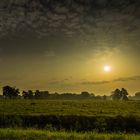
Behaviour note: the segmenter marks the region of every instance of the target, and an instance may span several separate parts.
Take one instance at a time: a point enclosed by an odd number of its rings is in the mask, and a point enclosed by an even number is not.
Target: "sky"
[[[108,95],[117,88],[126,88],[130,94],[140,91],[140,32],[140,0],[61,0],[2,0],[0,3],[0,77],[0,88],[6,85],[15,86],[22,90],[32,89],[47,90],[51,92],[59,92],[61,93],[66,92],[79,93],[82,91],[88,91],[100,95]],[[104,66],[109,65],[112,69],[108,72],[104,71]]]

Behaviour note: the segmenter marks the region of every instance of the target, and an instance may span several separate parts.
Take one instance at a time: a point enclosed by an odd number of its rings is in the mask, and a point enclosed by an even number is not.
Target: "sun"
[[[103,68],[105,72],[110,72],[111,70],[111,66],[107,65],[106,64]]]

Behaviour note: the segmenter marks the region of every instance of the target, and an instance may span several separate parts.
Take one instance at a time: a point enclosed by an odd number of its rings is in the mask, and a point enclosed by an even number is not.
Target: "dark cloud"
[[[60,0],[2,0],[0,3],[0,45],[2,46],[3,54],[29,54],[33,53],[42,54],[42,52],[47,52],[46,56],[47,55],[54,55],[54,52],[58,51],[65,52],[70,49],[67,48],[71,46],[71,52],[72,50],[76,51],[76,48],[74,44],[75,39],[79,44],[78,46],[82,46],[86,49],[87,45],[83,45],[87,43],[92,44],[93,49],[105,47],[106,45],[110,48],[117,47],[121,44],[123,46],[127,45],[132,46],[139,47],[140,41],[139,42],[140,30],[140,1],[136,0],[64,0],[66,1]],[[91,47],[86,50],[91,52]],[[42,42],[43,38],[45,41],[44,45]],[[3,44],[2,41],[4,41],[8,44]],[[81,50],[82,47],[79,47],[78,50]],[[58,42],[54,45],[53,42]],[[51,52],[47,53],[49,49]],[[81,40],[83,43],[80,44]]]
[[[4,0],[0,2],[0,32],[1,38],[7,36],[8,36],[19,35],[21,36],[25,34],[29,34],[33,36],[40,37],[57,34],[61,34],[61,33],[70,37],[76,34],[83,36],[86,36],[87,33],[92,34],[96,34],[96,32],[99,32],[98,28],[102,30],[106,30],[107,32],[112,31],[111,28],[124,28],[124,30],[131,30],[136,29],[135,30],[139,29],[140,2],[135,0],[85,0],[64,0],[66,1],[58,0],[18,0]]]
[[[140,80],[140,76],[134,76],[130,77],[124,77],[112,80],[108,81],[99,81],[87,82],[83,82],[80,84],[87,85],[101,85],[110,83],[115,82],[122,82],[135,81]]]
[[[0,3],[0,44],[3,55],[9,55],[13,54],[26,55],[36,54],[50,56],[54,56],[59,53],[64,54],[71,52],[71,54],[76,52],[82,55],[86,54],[88,52],[96,52],[97,48],[102,48],[106,46],[110,49],[120,46],[130,46],[134,48],[138,48],[137,52],[139,52],[139,46],[140,42],[139,38],[140,34],[140,1],[136,0],[64,0],[66,1],[60,0],[2,0]],[[5,41],[4,43],[1,41]]]

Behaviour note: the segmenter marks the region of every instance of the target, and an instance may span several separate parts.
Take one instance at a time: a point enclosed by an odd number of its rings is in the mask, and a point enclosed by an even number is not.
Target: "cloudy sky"
[[[0,86],[8,85],[15,86],[21,89],[35,89],[63,92],[75,92],[77,93],[84,90],[98,94],[110,94],[110,92],[116,88],[125,87],[131,95],[140,90],[140,17],[140,0],[60,0],[2,0],[0,3],[0,67]],[[108,64],[111,68],[111,72],[104,72],[103,67]]]

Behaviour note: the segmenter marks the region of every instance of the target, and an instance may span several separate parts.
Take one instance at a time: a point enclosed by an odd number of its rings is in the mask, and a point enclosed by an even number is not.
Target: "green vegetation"
[[[20,100],[0,100],[0,124],[1,128],[8,128],[10,127],[14,128],[18,127],[23,128],[33,128],[37,129],[58,130],[72,131],[83,132],[91,131],[102,132],[102,133],[107,132],[115,132],[140,133],[140,101],[106,101],[84,100],[29,100],[24,100],[18,99]]]
[[[20,100],[0,100],[0,114],[3,115],[30,115],[34,116],[39,115],[73,115],[92,116],[115,116],[119,115],[124,116],[135,116],[140,117],[140,102],[138,101],[106,101],[82,100],[24,100],[18,99]]]
[[[0,139],[5,140],[9,140],[7,139],[14,140],[46,140],[46,139],[51,140],[139,140],[140,138],[140,134],[120,134],[122,133],[117,134],[113,133],[111,134],[91,132],[82,133],[72,132],[67,132],[55,131],[53,132],[45,130],[41,130],[29,129],[25,130],[19,129],[0,129]]]

